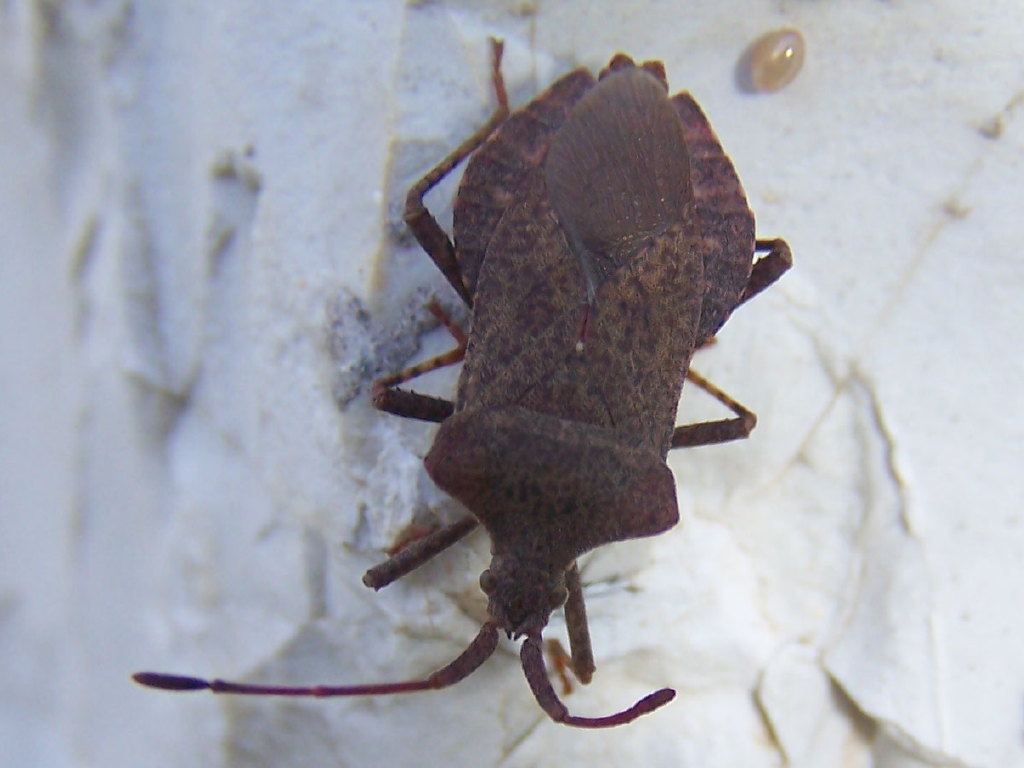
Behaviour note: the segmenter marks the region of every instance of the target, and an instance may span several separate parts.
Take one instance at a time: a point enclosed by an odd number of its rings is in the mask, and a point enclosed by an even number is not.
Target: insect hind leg
[[[793,264],[791,251],[787,243],[781,239],[764,240],[760,239],[755,242],[755,253],[766,253],[754,263],[749,279],[740,299],[740,304],[744,303],[758,294],[777,281]]]
[[[693,447],[727,442],[748,437],[757,423],[756,415],[715,385],[693,370],[689,370],[686,377],[736,414],[734,418],[710,421],[678,426],[674,430],[670,448]]]
[[[492,79],[497,105],[490,119],[461,144],[447,157],[417,182],[407,193],[403,218],[418,242],[467,305],[472,307],[472,297],[463,279],[452,241],[423,203],[425,195],[455,168],[463,160],[479,148],[494,131],[509,115],[508,97],[500,67],[503,50],[503,42],[492,38]]]

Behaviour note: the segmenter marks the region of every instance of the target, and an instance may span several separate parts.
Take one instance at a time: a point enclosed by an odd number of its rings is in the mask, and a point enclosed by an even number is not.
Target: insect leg
[[[477,520],[471,516],[467,516],[443,528],[410,544],[382,563],[369,569],[363,576],[363,583],[369,587],[378,590],[412,571],[467,535],[478,525]]]
[[[454,412],[454,406],[452,402],[445,399],[385,386],[375,381],[372,393],[372,402],[376,409],[395,415],[425,421],[439,423],[448,418]]]
[[[726,442],[747,437],[756,425],[756,415],[712,383],[692,370],[688,370],[687,378],[725,405],[736,414],[736,418],[719,420],[679,426],[674,430],[671,448],[690,447]],[[778,280],[792,265],[792,256],[789,246],[783,239],[756,240],[754,253],[766,253],[753,264],[750,276],[737,305],[741,305],[761,292]],[[699,346],[708,346],[716,340],[712,336]]]
[[[557,638],[545,638],[544,643],[545,652],[552,665],[555,674],[561,682],[562,696],[570,695],[574,689],[568,672],[572,667],[571,657]]]
[[[435,299],[428,304],[428,309],[447,329],[457,342],[457,347],[447,352],[375,381],[372,390],[372,400],[375,408],[395,415],[429,421],[439,422],[451,415],[454,406],[448,400],[397,389],[397,385],[434,370],[461,362],[464,356],[468,340],[464,331],[452,320]]]
[[[411,188],[407,194],[403,218],[417,240],[465,303],[471,307],[473,299],[464,283],[451,240],[424,205],[424,196],[462,161],[476,150],[509,115],[507,94],[500,68],[503,46],[502,42],[492,38],[492,80],[497,102],[497,107],[489,120]]]
[[[679,426],[674,429],[671,447],[675,448],[708,445],[746,438],[756,425],[756,415],[726,393],[706,379],[692,370],[688,370],[687,378],[722,403],[736,414],[735,418],[711,421]]]
[[[578,680],[585,685],[591,681],[595,668],[589,629],[578,566],[574,563],[566,572],[566,586],[568,594],[564,608],[564,612],[569,638],[573,671]]]
[[[776,282],[793,264],[790,248],[784,240],[775,239],[773,240],[757,240],[755,246],[755,253],[766,253],[753,266],[750,277],[741,297],[740,305]]]

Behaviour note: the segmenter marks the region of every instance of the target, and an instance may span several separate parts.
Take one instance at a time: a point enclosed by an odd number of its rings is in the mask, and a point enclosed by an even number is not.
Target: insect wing
[[[459,407],[495,407],[514,404],[569,420],[597,425],[615,431],[626,444],[664,452],[698,323],[704,291],[702,252],[687,221],[691,195],[681,122],[662,85],[646,71],[634,68],[609,75],[579,101],[551,144],[546,164],[528,173],[493,234],[479,275],[472,336],[460,384]]]
[[[570,117],[553,140],[544,166],[552,205],[575,253],[582,263],[590,298],[594,296],[599,284],[636,255],[641,243],[684,221],[692,194],[689,182],[689,161],[680,120],[661,83],[645,70],[634,66],[611,73],[575,105]]]
[[[480,269],[502,216],[524,193],[523,185],[529,174],[542,163],[552,139],[568,116],[573,106],[595,83],[593,75],[585,69],[577,69],[562,77],[543,93],[510,116],[472,157],[461,180],[453,211],[453,230],[461,274],[471,295],[475,294]]]
[[[539,168],[530,172],[521,187],[518,199],[509,207],[496,229],[481,268],[475,296],[472,331],[459,384],[457,410],[467,407],[487,408],[520,403],[524,395],[575,349],[585,311],[585,289],[580,265],[570,249],[547,199],[543,174]]]

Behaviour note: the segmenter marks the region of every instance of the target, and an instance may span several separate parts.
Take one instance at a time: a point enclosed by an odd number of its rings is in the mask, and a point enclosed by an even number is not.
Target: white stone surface
[[[436,2],[152,3],[12,0],[0,7],[0,665],[0,764],[15,766],[501,765],[804,766],[1024,766],[1022,633],[1024,369],[1019,351],[1024,264],[1024,97],[1019,3],[742,3]],[[675,703],[625,728],[589,734],[551,724],[534,704],[509,643],[473,677],[449,691],[373,700],[306,702],[171,695],[138,689],[127,677],[142,668],[297,682],[360,682],[418,677],[454,657],[475,633],[485,605],[475,583],[488,546],[479,535],[395,586],[373,595],[359,578],[408,522],[458,514],[421,470],[432,428],[371,412],[364,388],[378,370],[399,368],[417,348],[424,297],[447,288],[401,231],[399,208],[406,187],[489,113],[486,35],[505,36],[510,93],[519,104],[576,63],[598,68],[616,50],[664,60],[673,89],[694,92],[738,167],[763,236],[786,236],[797,266],[778,286],[738,313],[694,366],[760,414],[750,441],[673,454],[683,523],[669,535],[597,551],[584,568],[599,673],[566,701],[579,714],[604,714],[663,684],[679,689]],[[753,96],[736,88],[734,66],[745,46],[765,30],[798,26],[809,43],[805,70],[779,94]],[[697,393],[680,408],[683,420],[719,413]],[[442,350],[450,342],[438,330],[423,337],[420,357]],[[451,392],[455,370],[434,376],[436,392]],[[450,185],[430,200],[444,212]]]

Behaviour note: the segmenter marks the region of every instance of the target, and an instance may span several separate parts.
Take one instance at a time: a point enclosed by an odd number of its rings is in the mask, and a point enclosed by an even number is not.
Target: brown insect
[[[669,98],[663,65],[616,55],[596,81],[585,68],[572,71],[511,116],[500,71],[501,43],[493,43],[493,80],[499,106],[488,122],[410,190],[404,217],[417,239],[473,313],[469,340],[449,323],[460,344],[452,352],[374,383],[374,405],[397,415],[442,423],[424,463],[434,482],[468,507],[469,516],[409,544],[364,575],[364,583],[377,590],[409,572],[483,524],[492,542],[492,562],[479,581],[488,598],[488,619],[461,656],[423,680],[369,685],[297,687],[255,685],[151,673],[136,674],[137,682],[162,689],[293,696],[346,696],[402,693],[450,686],[472,673],[495,651],[499,631],[523,640],[520,659],[528,682],[542,709],[557,722],[589,728],[622,725],[669,702],[676,692],[664,687],[616,714],[593,718],[570,715],[550,683],[542,654],[542,632],[553,610],[564,604],[573,672],[586,684],[595,672],[577,558],[602,544],[661,533],[678,522],[674,479],[664,460],[670,448],[702,445],[746,437],[757,421],[752,413],[688,369],[693,350],[710,341],[734,308],[775,281],[792,263],[784,241],[754,241],[754,222],[737,176],[698,106],[686,92]],[[683,380],[688,377],[728,406],[735,418],[673,427]],[[471,154],[454,205],[454,245],[422,203],[426,193]],[[420,373],[465,358],[455,403],[396,388]]]

